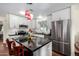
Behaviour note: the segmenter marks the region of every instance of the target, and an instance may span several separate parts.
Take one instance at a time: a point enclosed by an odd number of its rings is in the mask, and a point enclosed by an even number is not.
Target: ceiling
[[[30,4],[24,3],[0,3],[0,16],[4,16],[8,13],[17,14],[15,15],[20,15],[19,12],[19,11],[23,11],[28,9],[33,10],[30,12],[36,16],[41,14],[42,15],[46,15],[50,14],[55,11],[63,8],[69,7],[69,6],[73,4],[68,4],[64,3],[66,4],[62,3],[34,3]]]

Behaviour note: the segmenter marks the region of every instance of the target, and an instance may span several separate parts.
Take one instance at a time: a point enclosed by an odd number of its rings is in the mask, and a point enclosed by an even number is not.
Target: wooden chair
[[[12,49],[12,45],[13,41],[9,41],[9,39],[6,39],[7,47],[8,45],[9,55],[14,55],[14,50]]]
[[[28,56],[28,52],[27,48],[26,48],[22,45],[21,44],[18,46],[17,47],[15,42],[13,42],[13,48],[15,57],[16,56]]]
[[[76,42],[75,45],[75,55],[78,56],[79,56],[79,42]]]
[[[28,50],[28,49],[24,47],[24,46],[20,44],[18,47],[13,39],[13,41],[9,41],[9,39],[6,40],[8,47],[9,51],[9,55],[20,56],[32,56],[31,52],[29,51]]]
[[[17,56],[24,56],[24,48],[21,44],[20,46],[16,46],[15,42],[13,42],[13,43],[14,55]]]

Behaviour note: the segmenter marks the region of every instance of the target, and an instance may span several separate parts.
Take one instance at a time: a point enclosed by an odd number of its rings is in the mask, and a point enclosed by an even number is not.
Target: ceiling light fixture
[[[25,15],[25,11],[19,11],[20,14],[24,16]]]
[[[28,21],[29,20],[32,20],[33,18],[33,14],[30,12],[34,11],[31,9],[30,10],[20,11],[19,10],[19,14],[26,17]]]
[[[31,14],[30,10],[26,10],[25,12],[25,16],[28,20],[32,20],[33,18],[33,14]]]
[[[41,18],[39,19],[43,18],[40,14],[37,18]]]
[[[36,18],[38,18],[37,21],[46,21],[47,19],[47,17],[45,16],[41,16],[41,15]]]

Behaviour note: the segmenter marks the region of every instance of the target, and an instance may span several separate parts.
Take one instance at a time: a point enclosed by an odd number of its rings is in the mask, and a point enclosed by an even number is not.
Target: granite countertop
[[[27,48],[34,52],[35,51],[39,49],[44,46],[50,42],[51,42],[51,39],[47,38],[34,37],[32,39],[34,43],[35,44],[30,43],[29,45],[28,42],[26,39],[23,41],[22,42],[18,39],[14,40],[17,42],[20,44],[21,44]]]

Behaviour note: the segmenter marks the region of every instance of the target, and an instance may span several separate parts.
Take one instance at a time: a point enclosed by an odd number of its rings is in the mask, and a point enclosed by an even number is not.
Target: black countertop
[[[24,41],[20,41],[20,39],[16,39],[15,41],[20,44],[21,44],[30,50],[34,52],[35,51],[41,48],[50,42],[51,42],[51,39],[49,38],[42,38],[38,37],[40,38],[36,37],[32,39],[34,43],[34,46],[31,42],[30,47],[27,40],[25,39]],[[32,44],[32,45],[31,46],[31,44]]]

